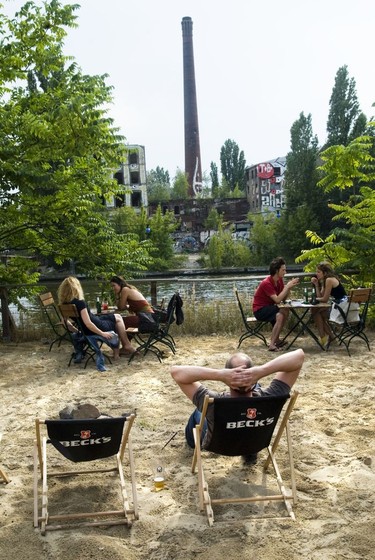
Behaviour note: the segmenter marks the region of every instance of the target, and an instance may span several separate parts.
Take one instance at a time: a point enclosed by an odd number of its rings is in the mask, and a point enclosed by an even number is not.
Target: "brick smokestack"
[[[183,17],[182,22],[183,48],[183,65],[184,87],[184,119],[185,141],[185,172],[187,173],[189,185],[189,196],[193,197],[201,191],[202,187],[202,178],[200,146],[197,105],[194,62],[193,41],[193,32],[192,34],[193,23],[191,17]]]

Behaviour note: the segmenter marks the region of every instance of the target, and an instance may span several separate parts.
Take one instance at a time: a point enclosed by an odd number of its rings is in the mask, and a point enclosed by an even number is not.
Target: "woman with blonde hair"
[[[345,289],[336,273],[328,262],[323,262],[317,265],[316,276],[311,279],[316,291],[316,299],[317,303],[327,303],[331,297],[337,304],[343,301],[347,298],[347,296]],[[328,316],[329,308],[320,308],[312,308],[311,312],[320,337],[320,343],[325,347],[329,339],[332,340],[334,336],[328,323]]]
[[[64,279],[58,289],[58,299],[60,304],[70,303],[75,305],[81,317],[84,334],[89,335],[97,335],[106,340],[112,339],[114,330],[118,335],[122,345],[122,349],[117,348],[113,348],[115,360],[120,355],[129,355],[135,352],[135,350],[129,341],[121,315],[117,314],[108,314],[100,317],[93,315],[84,299],[84,295],[82,286],[80,282],[76,277],[71,276]]]

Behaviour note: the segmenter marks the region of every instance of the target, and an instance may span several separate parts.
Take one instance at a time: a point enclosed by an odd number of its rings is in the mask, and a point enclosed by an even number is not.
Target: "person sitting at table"
[[[83,330],[86,335],[97,335],[106,340],[110,340],[113,336],[113,330],[117,333],[122,345],[121,351],[119,348],[113,348],[114,356],[115,360],[120,355],[130,355],[134,353],[135,349],[131,344],[127,336],[124,323],[120,314],[109,314],[99,317],[92,313],[84,299],[84,295],[82,286],[80,282],[76,277],[70,276],[63,280],[58,289],[58,299],[60,304],[65,304],[69,303],[75,305],[81,317]]]
[[[316,276],[311,279],[316,291],[316,299],[317,303],[327,303],[331,297],[337,303],[342,302],[347,296],[345,289],[331,266],[328,262],[323,262],[317,265]],[[329,339],[333,340],[334,336],[328,323],[328,320],[330,308],[317,308],[311,308],[311,313],[319,334],[321,346],[326,346]]]
[[[280,340],[279,336],[286,321],[290,310],[286,308],[279,308],[278,305],[287,298],[291,289],[299,283],[299,278],[292,278],[285,286],[283,279],[286,273],[286,265],[285,260],[281,257],[276,257],[270,264],[269,271],[271,275],[262,280],[255,292],[253,299],[253,312],[256,319],[260,321],[270,322],[273,327],[271,334],[270,344],[268,350],[274,352],[278,352],[285,343]]]
[[[115,295],[117,309],[121,311],[126,310],[130,312],[130,315],[123,317],[123,320],[126,328],[133,327],[138,328],[142,332],[150,332],[157,326],[154,317],[154,311],[151,305],[137,288],[129,284],[120,276],[115,275],[109,280]]]

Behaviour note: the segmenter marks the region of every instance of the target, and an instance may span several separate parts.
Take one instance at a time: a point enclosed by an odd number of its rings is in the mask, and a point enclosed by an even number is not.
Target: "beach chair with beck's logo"
[[[138,518],[138,511],[133,452],[130,432],[135,418],[135,413],[119,417],[103,417],[91,419],[44,420],[36,419],[36,439],[34,449],[34,527],[39,527],[43,536],[47,530],[63,529],[77,526],[102,525],[106,526],[124,524],[130,526],[134,520]],[[67,460],[74,463],[85,463],[92,462],[92,468],[56,468],[56,464],[62,457],[65,464]],[[122,506],[103,511],[99,508],[110,497],[119,502]],[[48,482],[52,476],[57,481],[54,485],[52,495],[48,487]],[[125,478],[124,457],[126,450],[128,479]],[[91,495],[90,511],[84,511],[84,504],[89,500]],[[73,485],[72,477],[81,476],[79,485]],[[119,484],[118,493],[113,484],[116,479]],[[131,490],[131,501],[128,497],[127,485]],[[50,470],[51,460],[54,468]],[[41,483],[41,495],[38,494]],[[67,484],[67,478],[72,487]],[[113,473],[117,474],[115,479]]]
[[[296,488],[289,421],[298,393],[294,392],[290,396],[225,397],[213,398],[206,395],[202,411],[201,421],[194,429],[195,448],[192,464],[192,473],[197,467],[199,504],[201,512],[205,510],[209,525],[214,522],[213,505],[234,504],[244,504],[252,502],[262,502],[263,507],[266,503],[284,502],[289,517],[296,519],[291,505],[296,503]],[[205,451],[227,456],[247,456],[263,451],[268,452],[263,467],[261,483],[256,484],[256,477],[252,470],[250,475],[251,483],[244,482],[243,471],[240,477],[230,479],[227,473],[223,474],[223,481],[216,490],[216,498],[211,497],[203,465],[204,460],[209,463],[210,479],[213,472],[217,473],[211,462],[216,458],[212,456],[206,457]],[[276,454],[281,438],[285,433],[288,462],[291,491],[286,490],[276,458]],[[212,407],[213,429],[209,442],[202,448],[200,436],[209,407]],[[271,463],[273,468],[271,472],[275,475],[272,479],[265,474]],[[275,511],[270,511],[264,517],[275,516]],[[263,517],[256,511],[254,517]],[[284,413],[282,409],[289,399]],[[214,480],[218,486],[217,475]]]

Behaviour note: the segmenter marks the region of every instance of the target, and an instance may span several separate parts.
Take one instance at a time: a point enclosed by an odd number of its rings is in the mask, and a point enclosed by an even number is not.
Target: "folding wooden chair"
[[[289,516],[294,520],[295,516],[292,507],[297,501],[291,438],[289,424],[289,418],[294,406],[298,393],[294,392],[290,398],[288,405],[273,436],[279,417],[289,396],[275,397],[265,397],[211,398],[206,396],[203,407],[201,421],[194,429],[195,448],[192,464],[192,473],[197,467],[198,479],[199,509],[206,512],[209,525],[214,523],[213,505],[234,504],[242,504],[252,502],[261,502],[265,503],[279,501],[284,503]],[[241,488],[241,496],[233,496],[233,488],[225,492],[230,480],[228,475],[219,487],[221,495],[213,499],[210,494],[203,466],[204,453],[201,446],[200,436],[209,406],[213,408],[213,429],[212,436],[205,450],[221,455],[232,456],[244,456],[257,453],[264,449],[267,451],[267,457],[263,465],[263,474],[271,463],[276,478],[273,478],[273,485],[278,491],[268,487],[268,481],[264,473],[262,482],[258,489],[261,493],[257,494],[255,485],[244,483]],[[282,434],[285,432],[291,488],[290,493],[286,491],[279,467],[276,460],[276,454]],[[210,473],[215,472],[210,463]]]
[[[174,355],[176,352],[176,346],[174,338],[170,333],[170,327],[175,321],[179,326],[183,321],[183,315],[176,319],[177,308],[179,304],[182,308],[182,300],[178,293],[175,293],[169,301],[166,314],[161,312],[161,310],[155,309],[155,319],[156,321],[155,330],[146,335],[137,349],[137,353],[143,353],[144,356],[149,352],[154,353],[158,358],[159,362],[162,362],[163,353],[158,346],[158,344],[162,344],[168,347]],[[129,363],[135,355],[134,353],[129,359]],[[138,336],[142,336],[141,331]]]
[[[135,417],[133,413],[125,417],[70,420],[45,420],[35,419],[36,439],[34,447],[34,527],[39,527],[43,536],[47,531],[81,526],[117,525],[122,524],[131,525],[134,520],[138,518],[138,511],[133,452],[130,433]],[[95,497],[95,490],[103,490],[104,479],[97,477],[98,473],[107,473],[107,485],[102,493],[106,497],[112,493],[113,478],[109,473],[117,473],[121,496],[121,508],[103,511],[98,508],[103,504],[97,497],[92,500],[96,505],[96,511],[70,511],[74,509],[83,509],[83,495],[89,499],[91,491]],[[73,477],[82,475],[80,484],[87,486],[87,492],[74,495],[75,485],[70,493],[67,483],[54,483],[53,492],[49,492],[48,483],[51,477]],[[66,459],[76,463],[94,461],[92,468],[68,470],[64,469],[49,470],[49,461],[55,466],[61,456],[57,455],[56,450]],[[125,481],[124,466],[124,454],[127,449],[129,480]],[[128,483],[131,488],[131,504],[128,497],[126,486]],[[38,493],[41,477],[41,501]],[[100,468],[99,462],[104,463]],[[56,512],[51,514],[50,509]]]
[[[329,324],[337,342],[344,345],[347,351],[349,356],[351,356],[349,348],[351,341],[355,338],[359,338],[365,342],[370,352],[370,346],[368,338],[365,332],[367,314],[371,296],[372,288],[358,288],[350,290],[348,300],[342,303],[333,303],[333,309],[336,316],[335,320],[331,320],[332,312],[329,320]],[[331,342],[329,341],[327,349]]]
[[[248,338],[254,336],[258,338],[263,341],[266,346],[267,342],[264,336],[261,332],[268,323],[263,321],[259,321],[253,316],[246,316],[244,311],[238,291],[236,287],[234,287],[234,292],[240,312],[243,324],[247,332],[242,333],[239,339],[238,348],[239,348],[243,341]]]
[[[63,341],[70,341],[70,336],[64,320],[60,315],[52,294],[51,292],[47,292],[38,296],[44,312],[47,318],[48,322],[52,329],[55,336],[54,340],[50,344],[49,350],[50,352],[53,346],[57,341],[59,347]]]
[[[110,357],[104,354],[101,350],[101,348],[104,342],[98,335],[86,335],[83,329],[80,315],[75,305],[73,304],[59,304],[58,307],[62,316],[65,321],[73,321],[78,331],[77,333],[69,332],[70,339],[74,349],[69,361],[68,368],[76,354],[76,342],[74,338],[75,335],[80,337],[83,345],[82,350],[85,359],[84,370],[90,360],[96,361],[98,367],[105,364],[104,363],[105,358],[110,364],[112,363]],[[105,341],[107,345],[111,344],[107,341]]]
[[[10,480],[9,478],[3,469],[1,463],[0,465],[0,477],[5,484],[6,482],[6,484],[10,482]],[[1,444],[2,435],[1,431],[0,434],[0,442]]]

